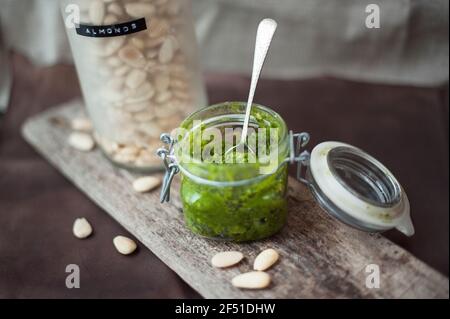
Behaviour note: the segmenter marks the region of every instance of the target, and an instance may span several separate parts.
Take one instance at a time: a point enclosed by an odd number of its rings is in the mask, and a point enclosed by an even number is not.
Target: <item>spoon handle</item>
[[[255,92],[260,74],[265,61],[266,56],[272,40],[274,34],[277,27],[277,23],[272,19],[266,18],[260,22],[257,32],[255,48],[254,55],[253,68],[249,93],[246,109],[245,119],[241,136],[241,143],[245,143],[247,135],[251,109]]]

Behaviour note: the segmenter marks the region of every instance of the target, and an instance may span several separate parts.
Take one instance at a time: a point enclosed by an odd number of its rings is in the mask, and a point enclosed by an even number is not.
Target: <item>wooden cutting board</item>
[[[88,153],[79,152],[69,147],[66,141],[70,130],[60,125],[62,119],[69,119],[83,113],[83,103],[75,101],[30,118],[23,126],[23,137],[42,155],[81,190],[130,232],[199,293],[206,298],[449,298],[449,283],[448,279],[381,235],[365,233],[351,228],[333,219],[323,212],[303,185],[291,178],[289,182],[289,200],[290,210],[287,226],[278,234],[270,239],[244,244],[227,243],[204,239],[193,234],[185,227],[178,193],[179,181],[177,177],[173,183],[170,203],[159,204],[159,191],[141,195],[133,191],[131,184],[136,175],[115,167],[105,159],[98,149]],[[255,291],[241,290],[232,286],[230,280],[237,274],[251,270],[253,261],[258,252],[270,246],[280,253],[280,260],[269,272],[273,280],[269,289]],[[239,266],[225,270],[215,269],[210,264],[211,257],[216,253],[225,250],[240,250],[247,257]],[[366,267],[371,264],[378,264],[380,271],[380,288],[366,288]]]

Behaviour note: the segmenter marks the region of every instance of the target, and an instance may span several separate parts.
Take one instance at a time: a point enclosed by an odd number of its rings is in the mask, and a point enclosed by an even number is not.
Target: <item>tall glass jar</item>
[[[155,151],[159,144],[159,135],[161,131],[170,131],[197,107],[206,105],[206,97],[197,59],[197,49],[189,1],[185,0],[62,0],[62,10],[81,86],[88,112],[94,124],[96,140],[108,158],[118,165],[135,170],[150,171],[161,167]]]

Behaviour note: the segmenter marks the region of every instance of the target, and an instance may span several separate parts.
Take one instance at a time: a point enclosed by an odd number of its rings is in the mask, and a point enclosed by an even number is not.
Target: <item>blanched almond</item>
[[[273,249],[267,249],[263,251],[256,257],[256,258],[254,262],[254,270],[263,271],[269,268],[274,264],[276,263],[279,258],[279,254]]]
[[[142,156],[140,155],[136,160],[134,163],[138,166],[143,167],[151,165],[156,165],[160,163],[160,158],[157,156]]]
[[[270,285],[271,278],[267,273],[259,271],[253,271],[238,275],[232,279],[232,285],[239,288],[250,289],[260,289],[265,288]]]
[[[243,258],[244,257],[242,253],[237,251],[227,251],[223,252],[220,252],[213,256],[211,260],[211,264],[215,267],[220,268],[224,268],[232,266],[240,262]]]
[[[118,18],[115,15],[111,14],[107,14],[105,18],[103,24],[106,25],[113,25],[117,23],[118,22]]]
[[[73,233],[77,238],[82,239],[89,237],[92,233],[92,228],[89,222],[84,218],[77,218],[74,223],[73,228]]]
[[[120,253],[124,255],[128,255],[132,253],[136,250],[137,246],[137,244],[131,239],[124,236],[116,236],[113,240],[114,245],[118,251]]]
[[[136,156],[139,152],[139,148],[133,145],[129,145],[129,146],[122,147],[118,152],[120,154],[125,156],[128,155]]]
[[[155,101],[160,104],[162,104],[168,101],[172,97],[172,93],[169,91],[165,91],[158,93],[155,98]]]
[[[154,6],[152,4],[146,3],[142,3],[136,2],[138,3],[129,3],[125,4],[125,9],[128,15],[135,18],[139,18],[147,16],[152,15],[154,14],[156,10]]]
[[[81,117],[77,118],[74,118],[72,121],[71,126],[73,130],[78,131],[87,132],[91,132],[93,128],[92,122],[87,118],[85,117]]]
[[[131,37],[130,43],[136,47],[137,48],[141,50],[145,48],[145,43],[142,39],[134,37],[132,39]]]
[[[94,148],[95,144],[94,140],[93,139],[89,134],[78,132],[74,132],[70,134],[68,141],[69,145],[74,148],[80,151],[86,151],[84,152],[90,151]]]
[[[106,61],[107,64],[112,67],[118,67],[124,64],[123,63],[118,57],[112,56],[114,57],[109,57]]]
[[[150,21],[150,24],[148,32],[149,33],[147,33],[150,38],[158,38],[164,36],[168,33],[170,27],[168,23],[164,20],[159,18],[155,18]]]
[[[108,5],[108,11],[118,16],[121,16],[124,12],[122,8],[119,4],[116,3],[112,3]]]
[[[136,155],[129,154],[125,154],[117,153],[116,155],[115,153],[113,157],[114,161],[115,161],[119,163],[127,163],[125,164],[131,163],[135,161],[137,157]]]
[[[160,162],[160,158],[156,155],[154,151],[146,150],[141,150],[140,154],[139,152],[139,156],[136,160],[136,165],[141,166],[145,166],[153,164],[159,164]]]
[[[124,44],[126,40],[126,36],[123,36],[119,37],[109,38],[103,39],[102,43],[104,43],[104,45],[100,47],[96,50],[97,55],[101,57],[105,57],[110,56],[117,52]]]
[[[161,46],[158,58],[160,63],[164,63],[163,64],[170,62],[173,58],[174,54],[174,44],[171,38],[169,37],[170,38],[166,38]]]
[[[92,1],[90,6],[89,9],[89,17],[93,25],[101,25],[103,21],[103,19],[105,15],[105,8],[104,4],[102,0],[95,0],[93,1]]]
[[[149,37],[145,42],[145,45],[147,48],[154,49],[161,45],[164,41],[165,38],[164,37],[152,38]]]
[[[131,45],[128,45],[119,50],[119,51],[118,55],[121,60],[130,66],[136,68],[140,68],[144,66],[146,62],[146,60],[144,56],[141,51],[138,50],[135,46]]]
[[[147,75],[146,74],[145,72],[138,69],[133,69],[127,76],[125,82],[128,87],[132,89],[135,89],[142,85],[145,80]]]
[[[140,103],[146,101],[150,99],[154,96],[155,92],[155,91],[152,85],[148,82],[144,82],[143,84],[138,87],[138,88],[127,91],[126,93],[128,96],[125,102],[131,104],[136,103]]]
[[[161,180],[159,177],[151,176],[145,176],[147,177],[143,177],[136,179],[133,183],[133,188],[136,192],[145,193],[143,192],[148,192],[156,188],[157,187],[161,184]]]

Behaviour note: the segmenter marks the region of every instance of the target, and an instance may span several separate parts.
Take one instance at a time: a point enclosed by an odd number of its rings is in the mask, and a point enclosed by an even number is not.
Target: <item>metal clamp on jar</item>
[[[178,142],[168,134],[162,134],[161,139],[169,147],[158,149],[158,155],[163,159],[166,169],[166,173],[161,194],[161,202],[170,201],[170,185],[175,175],[180,172],[182,176],[180,192],[186,221],[189,228],[197,234],[211,238],[236,241],[245,241],[265,238],[279,231],[285,223],[287,212],[287,172],[288,164],[297,163],[297,179],[308,187],[320,206],[329,214],[352,227],[369,232],[379,232],[395,228],[410,237],[415,232],[410,217],[410,206],[406,194],[392,173],[376,159],[356,147],[341,142],[325,142],[315,146],[311,153],[303,149],[309,141],[309,133],[295,134],[288,130],[284,121],[274,110],[254,104],[255,114],[262,114],[266,120],[279,129],[278,149],[279,163],[271,174],[251,175],[229,179],[225,178],[220,174],[230,168],[226,164],[213,166],[214,170],[207,169],[209,164],[199,163],[190,167],[174,154]],[[229,102],[208,107],[195,112],[184,121],[181,126],[196,120],[202,120],[206,127],[241,123],[245,112],[245,103],[237,102]]]

